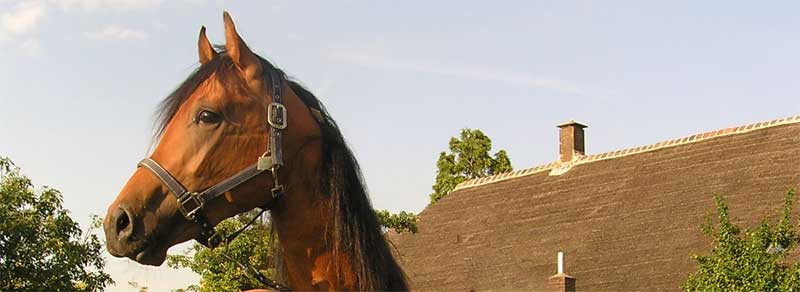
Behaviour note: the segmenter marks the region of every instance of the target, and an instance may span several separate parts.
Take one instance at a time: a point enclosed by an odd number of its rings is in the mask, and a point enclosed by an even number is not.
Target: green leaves
[[[394,229],[398,233],[409,232],[413,233],[417,233],[417,228],[416,224],[417,220],[417,216],[415,214],[403,211],[398,214],[392,214],[386,210],[375,211],[380,223],[383,227]]]
[[[258,219],[252,226],[227,245],[211,250],[197,243],[186,253],[179,255],[169,255],[167,261],[168,265],[173,268],[188,268],[201,276],[200,286],[191,286],[178,291],[235,291],[259,288],[263,285],[255,279],[249,277],[232,262],[224,257],[223,253],[239,261],[249,263],[270,277],[274,277],[275,271],[271,266],[271,259],[273,255],[272,244],[272,233],[267,223]],[[245,225],[258,212],[253,211],[225,220],[216,226],[217,230],[230,234]]]
[[[438,171],[435,183],[432,187],[434,191],[430,196],[431,204],[432,204],[442,199],[460,183],[467,180],[508,172],[513,170],[510,160],[505,150],[500,150],[492,156],[489,153],[491,149],[491,139],[481,131],[476,129],[463,129],[460,134],[459,138],[454,137],[450,139],[449,145],[450,153],[441,152],[437,164]]]
[[[713,239],[713,246],[710,256],[693,256],[699,265],[698,271],[689,277],[683,287],[685,291],[800,291],[800,263],[787,263],[786,258],[797,244],[799,238],[791,221],[792,206],[794,195],[794,191],[789,191],[785,196],[783,216],[776,226],[772,226],[765,220],[755,230],[747,230],[742,234],[740,228],[730,221],[727,204],[720,195],[715,196],[718,216],[716,227],[711,219],[702,227],[702,232]]]
[[[449,142],[450,153],[441,152],[437,161],[437,175],[432,188],[434,192],[430,195],[431,205],[443,198],[460,183],[468,180],[508,172],[513,170],[506,150],[499,150],[492,157],[489,153],[491,149],[491,139],[478,129],[463,129],[458,138],[452,137]],[[375,211],[382,226],[393,229],[398,233],[408,232],[417,233],[417,217],[414,213],[401,212],[397,214],[392,214],[385,210]]]
[[[96,222],[84,234],[76,222],[69,215],[69,211],[62,208],[62,194],[57,190],[44,187],[37,193],[30,179],[20,174],[19,170],[7,157],[0,157],[0,225],[0,291],[100,291],[113,282],[109,275],[103,272],[105,262],[101,255],[102,245],[93,231],[100,226]]]

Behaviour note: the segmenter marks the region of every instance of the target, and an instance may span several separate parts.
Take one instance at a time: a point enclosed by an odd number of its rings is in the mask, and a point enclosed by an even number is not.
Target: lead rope
[[[224,246],[223,252],[219,253],[220,255],[236,264],[243,271],[246,276],[255,278],[260,282],[268,287],[281,292],[293,292],[290,288],[279,283],[271,279],[266,276],[256,268],[248,263],[243,263],[227,254],[228,248],[228,243],[234,239],[240,234],[254,223],[256,219],[260,218],[262,215],[268,208],[262,208],[260,212],[255,216],[243,227],[228,236],[225,236],[225,240],[221,242],[220,246]]]
[[[244,271],[245,275],[253,277],[263,284],[275,290],[283,292],[293,292],[290,288],[270,279],[263,274],[250,264],[241,263],[241,262],[223,252],[221,255],[236,264]]]

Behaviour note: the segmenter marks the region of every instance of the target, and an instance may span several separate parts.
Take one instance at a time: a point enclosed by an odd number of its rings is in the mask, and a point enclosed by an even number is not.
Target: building
[[[800,116],[709,132],[645,146],[599,154],[585,155],[584,126],[571,121],[560,126],[560,159],[553,163],[462,183],[444,199],[422,211],[419,216],[419,234],[390,234],[414,291],[554,291],[553,282],[560,282],[563,290],[564,278],[549,278],[557,273],[556,254],[561,251],[566,253],[565,272],[575,278],[577,291],[680,291],[680,286],[697,267],[691,255],[709,252],[711,242],[699,230],[708,215],[716,215],[713,194],[722,194],[728,202],[735,222],[751,227],[767,216],[774,218],[781,214],[783,198],[788,190],[800,186]]]

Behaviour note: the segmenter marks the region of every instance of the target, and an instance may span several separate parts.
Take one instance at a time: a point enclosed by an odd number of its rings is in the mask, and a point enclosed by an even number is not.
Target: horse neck
[[[302,291],[335,291],[348,290],[348,283],[352,285],[352,276],[331,274],[335,266],[345,266],[344,270],[353,271],[345,263],[346,259],[341,256],[335,257],[332,253],[330,246],[325,243],[325,239],[331,237],[329,228],[333,224],[325,221],[332,217],[332,212],[323,198],[308,188],[306,183],[293,188],[288,188],[282,203],[273,211],[272,220],[283,251],[283,258],[290,286],[295,290]]]
[[[318,138],[303,142],[302,151],[297,152],[296,157],[287,157],[288,164],[285,172],[282,176],[286,184],[285,193],[271,213],[274,228],[279,238],[279,242],[283,251],[283,258],[290,286],[296,291],[336,291],[347,290],[353,281],[345,281],[341,279],[355,279],[352,275],[335,275],[331,274],[335,267],[343,267],[344,270],[351,271],[345,257],[341,256],[334,257],[325,239],[331,240],[331,230],[334,213],[330,207],[329,196],[319,194],[318,170],[321,153],[321,142]]]

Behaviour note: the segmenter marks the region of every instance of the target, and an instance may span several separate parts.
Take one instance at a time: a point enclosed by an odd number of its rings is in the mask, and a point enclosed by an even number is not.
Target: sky
[[[150,148],[155,106],[198,66],[196,42],[201,25],[206,25],[211,42],[223,44],[222,10],[230,11],[244,40],[254,51],[267,58],[317,95],[337,120],[361,164],[375,209],[419,212],[425,208],[434,181],[438,154],[462,128],[479,128],[492,138],[494,149],[506,149],[516,170],[552,162],[558,158],[557,124],[573,119],[586,124],[586,148],[589,155],[647,144],[717,129],[800,114],[800,53],[800,1],[780,1],[378,1],[35,0],[31,1],[0,0],[0,155],[10,157],[37,186],[47,185],[63,192],[64,205],[85,228],[92,214],[102,215]],[[118,284],[107,291],[136,291],[126,283],[133,280],[156,291],[180,288],[200,281],[191,271],[141,265],[107,255],[107,270]],[[187,246],[182,244],[169,251],[177,254]]]

